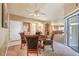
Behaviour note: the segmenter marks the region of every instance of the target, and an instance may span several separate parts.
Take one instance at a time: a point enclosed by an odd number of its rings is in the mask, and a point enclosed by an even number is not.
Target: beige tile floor
[[[79,53],[76,52],[72,49],[60,43],[56,42],[54,42],[54,52],[52,52],[52,50],[50,46],[45,46],[45,50],[43,50],[45,51],[41,50],[41,54],[38,55],[41,56],[79,56]],[[9,47],[7,52],[7,56],[27,56],[27,48],[25,47],[22,49],[20,49],[20,45],[17,45]],[[31,52],[30,56],[36,56],[36,54],[32,54]]]

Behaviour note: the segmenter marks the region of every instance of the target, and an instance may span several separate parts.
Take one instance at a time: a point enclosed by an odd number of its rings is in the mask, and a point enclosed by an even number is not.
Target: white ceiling
[[[62,3],[37,3],[39,4],[30,3],[32,4],[28,3],[12,3],[8,4],[8,9],[10,13],[17,15],[26,17],[31,18],[33,18],[41,20],[49,20],[53,22],[63,22],[64,20],[63,21],[64,13],[64,4]],[[26,11],[28,10],[33,11],[37,9],[39,8],[42,10],[39,10],[47,15],[41,15],[38,17],[29,16],[29,12]],[[36,7],[36,5],[37,5],[37,6]]]

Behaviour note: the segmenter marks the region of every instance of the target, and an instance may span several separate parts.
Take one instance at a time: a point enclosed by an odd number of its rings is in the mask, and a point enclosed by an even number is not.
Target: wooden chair
[[[27,42],[27,55],[28,57],[29,53],[36,53],[38,57],[38,46],[39,36],[35,35],[28,35],[30,36],[26,36]]]
[[[20,32],[21,42],[21,50],[22,48],[22,47],[26,45],[26,38],[24,34],[24,32],[22,32],[21,34]]]
[[[51,45],[52,51],[54,51],[53,44],[54,33],[53,35],[52,33],[50,40],[45,40],[44,42],[44,46],[47,45]]]

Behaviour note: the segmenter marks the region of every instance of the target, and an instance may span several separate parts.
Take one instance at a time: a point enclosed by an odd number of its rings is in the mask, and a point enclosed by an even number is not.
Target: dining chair
[[[52,33],[50,38],[47,38],[44,42],[44,46],[49,45],[51,46],[52,50],[53,51],[54,51],[53,44],[53,42],[54,34]],[[50,40],[47,40],[48,39]]]
[[[29,56],[29,53],[36,53],[38,57],[38,53],[39,51],[38,46],[39,36],[35,35],[28,35],[30,36],[26,36],[27,42],[27,56]]]
[[[22,33],[21,31],[20,35],[21,39],[21,50],[22,48],[22,47],[26,45],[26,38],[23,31]]]

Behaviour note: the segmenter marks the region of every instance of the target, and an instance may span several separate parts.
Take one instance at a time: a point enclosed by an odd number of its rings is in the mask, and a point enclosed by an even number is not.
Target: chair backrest
[[[37,49],[38,43],[38,39],[40,38],[36,35],[28,35],[30,36],[26,36],[27,42],[27,48],[30,49]]]
[[[24,32],[22,32],[21,34],[20,32],[21,42],[22,43],[26,43],[26,38],[24,34]]]
[[[53,33],[52,32],[51,39],[52,41],[53,39],[55,34]]]
[[[26,39],[24,37],[24,33],[22,33],[24,32],[20,33],[21,40],[22,40]]]

